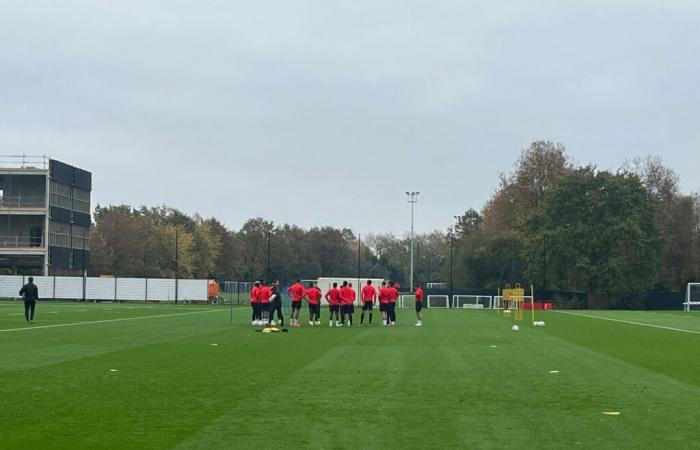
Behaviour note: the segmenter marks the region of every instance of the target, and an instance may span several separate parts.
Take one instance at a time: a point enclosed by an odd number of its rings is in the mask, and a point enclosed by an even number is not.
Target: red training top
[[[331,305],[340,305],[341,303],[341,297],[340,290],[337,288],[332,288],[326,293],[325,298],[329,303]]]
[[[305,291],[305,294],[307,298],[309,303],[314,305],[319,304],[322,294],[321,290],[317,287],[313,287]]]
[[[300,283],[296,283],[287,289],[287,294],[291,295],[292,301],[300,301],[303,299],[305,290],[304,291],[304,286]]]
[[[340,289],[341,304],[345,305],[349,305],[353,303],[354,301],[355,294],[353,289],[347,286]]]
[[[266,304],[270,302],[270,299],[272,295],[272,291],[269,287],[266,286],[262,287],[258,290],[258,299],[260,303]]]
[[[422,301],[424,297],[424,292],[422,288],[420,287],[416,289],[415,296],[415,300],[421,302],[423,302]]]
[[[258,297],[259,288],[256,286],[255,286],[251,289],[250,298],[251,303],[257,303],[259,302]]]
[[[390,289],[386,287],[385,287],[380,288],[380,289],[378,297],[381,304],[386,304],[390,302],[391,294],[392,296]]]
[[[370,285],[367,285],[362,288],[362,300],[366,302],[370,301],[374,301],[376,298],[377,292],[374,286]]]
[[[390,302],[395,303],[399,296],[399,291],[394,287],[390,287],[389,290],[391,294]]]

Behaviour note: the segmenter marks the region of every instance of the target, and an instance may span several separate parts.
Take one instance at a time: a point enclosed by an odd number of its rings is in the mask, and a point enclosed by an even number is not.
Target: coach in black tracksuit
[[[37,286],[33,282],[33,277],[29,277],[28,283],[21,288],[19,295],[24,298],[25,314],[25,318],[28,323],[33,322],[34,318],[36,303],[38,299],[38,290]]]
[[[275,281],[270,287],[272,292],[273,297],[270,302],[269,308],[269,321],[272,322],[274,314],[276,310],[279,323],[281,327],[284,327],[284,317],[282,311],[282,293],[281,293],[279,281]]]

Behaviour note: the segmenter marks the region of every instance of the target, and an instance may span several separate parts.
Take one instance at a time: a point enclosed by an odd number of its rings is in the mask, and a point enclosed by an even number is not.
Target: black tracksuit
[[[284,326],[284,317],[282,313],[282,295],[278,287],[274,286],[270,288],[272,289],[272,295],[276,298],[270,303],[269,310],[269,321],[271,322],[274,316],[274,312],[277,311],[277,315],[281,326]]]
[[[23,286],[18,294],[24,298],[25,314],[25,318],[27,322],[33,321],[35,312],[36,302],[38,299],[38,287],[31,281]]]

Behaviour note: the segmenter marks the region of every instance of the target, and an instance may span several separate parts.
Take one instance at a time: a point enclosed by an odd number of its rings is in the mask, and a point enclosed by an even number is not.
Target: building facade
[[[82,275],[90,265],[90,240],[92,175],[88,171],[45,157],[0,157],[0,273],[27,275]]]

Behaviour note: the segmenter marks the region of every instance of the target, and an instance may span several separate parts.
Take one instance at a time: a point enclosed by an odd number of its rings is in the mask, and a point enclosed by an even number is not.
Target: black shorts
[[[364,301],[363,304],[362,310],[365,311],[370,310],[368,311],[372,311],[374,307],[374,305],[373,301]]]
[[[415,308],[416,312],[421,312],[423,308],[423,304],[422,301],[416,301],[415,304]]]
[[[292,309],[299,310],[302,308],[302,301],[292,301]]]
[[[339,312],[340,310],[340,305],[329,305],[329,309],[331,313],[335,312]]]
[[[259,307],[261,312],[269,312],[270,308],[270,303],[259,303]]]
[[[388,310],[387,306],[389,305],[386,303],[380,303],[379,308],[381,312],[384,312]]]
[[[350,314],[354,312],[354,308],[353,305],[349,304],[345,305],[342,305],[342,310],[344,314]]]

